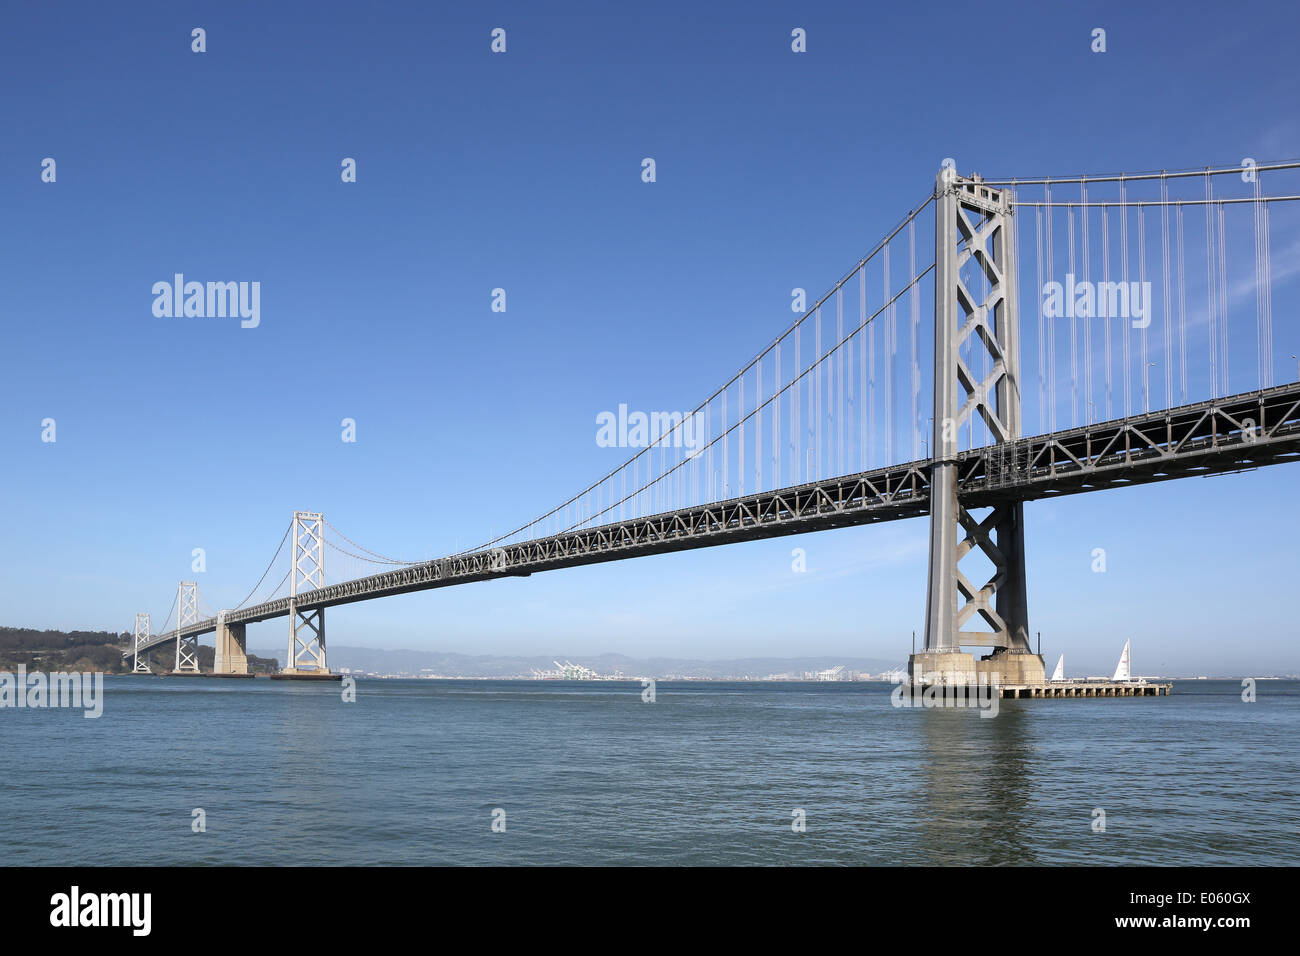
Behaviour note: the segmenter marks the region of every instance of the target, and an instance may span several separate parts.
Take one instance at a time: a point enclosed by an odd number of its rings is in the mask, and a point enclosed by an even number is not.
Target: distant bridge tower
[[[933,471],[931,481],[929,572],[924,650],[912,657],[908,667],[914,681],[953,683],[962,675],[997,673],[1001,684],[1043,683],[1045,672],[1041,657],[1033,654],[1029,644],[1022,502],[997,503],[986,517],[976,518],[958,498],[958,437],[962,426],[978,415],[998,444],[1015,442],[1021,435],[1020,350],[1012,192],[983,184],[979,177],[964,178],[945,168],[936,180],[936,241]],[[995,568],[989,580],[977,587],[963,574],[958,562],[977,549]],[[961,347],[971,341],[990,358],[990,371],[983,380],[961,357]],[[990,646],[993,654],[977,663],[961,646]],[[970,288],[961,270],[971,262],[976,266]],[[977,615],[989,630],[965,630]]]
[[[186,626],[198,623],[198,582],[178,582],[177,608],[176,652],[173,673],[199,673],[198,654],[198,635],[183,636],[182,631]]]
[[[150,639],[150,616],[148,612],[136,613],[134,629],[134,649],[133,672],[139,674],[152,674],[148,661],[149,653],[146,649],[144,659],[140,655],[140,647]]]
[[[305,611],[299,609],[300,595],[324,586],[323,565],[324,542],[323,517],[320,513],[294,511],[292,528],[293,544],[290,574],[289,652],[284,674],[329,674],[326,662],[325,609],[322,605]]]

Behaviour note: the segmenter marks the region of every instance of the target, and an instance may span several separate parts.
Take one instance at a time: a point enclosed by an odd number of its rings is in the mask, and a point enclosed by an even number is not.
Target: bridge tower
[[[1010,190],[986,186],[977,175],[966,179],[945,167],[936,179],[936,218],[934,420],[928,591],[924,649],[909,660],[909,676],[918,683],[966,683],[973,674],[997,674],[999,684],[1044,683],[1043,658],[1032,653],[1029,641],[1022,502],[998,503],[985,516],[977,517],[958,499],[958,438],[961,427],[978,414],[998,444],[1014,443],[1021,435],[1020,348],[1013,196]],[[988,581],[977,587],[961,572],[960,561],[976,551],[994,566]],[[960,353],[967,342],[989,354],[990,371],[982,381]],[[962,650],[963,645],[990,647],[993,652],[978,662]],[[975,265],[974,283],[962,277],[963,267]],[[967,630],[968,625],[983,622],[989,630]]]
[[[178,582],[177,608],[176,651],[173,673],[199,673],[198,655],[197,651],[198,641],[197,635],[183,636],[182,631],[184,627],[198,622],[198,582],[183,582]]]
[[[140,657],[140,647],[150,639],[150,616],[148,612],[135,614],[134,637],[133,673],[140,674],[152,674],[149,664],[149,651],[145,650],[145,658]]]
[[[294,511],[292,528],[293,545],[290,578],[289,648],[287,663],[283,673],[289,675],[304,674],[325,675],[329,674],[326,662],[325,607],[321,606],[304,611],[299,608],[300,595],[324,586],[323,565],[324,542],[323,517],[320,513]]]

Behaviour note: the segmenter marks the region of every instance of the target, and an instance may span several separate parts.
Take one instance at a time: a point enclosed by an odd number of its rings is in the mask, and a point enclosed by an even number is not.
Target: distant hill
[[[761,657],[714,661],[671,658],[636,658],[610,653],[593,656],[557,654],[529,656],[469,655],[436,651],[390,650],[339,645],[328,647],[328,662],[331,670],[347,669],[380,674],[417,676],[423,672],[452,677],[494,677],[529,676],[532,670],[554,671],[554,661],[569,662],[591,668],[603,676],[618,672],[626,676],[716,678],[761,678],[784,673],[799,675],[806,671],[819,671],[842,665],[846,670],[875,673],[904,665],[905,660],[819,656],[789,658]],[[249,652],[265,657],[283,656],[284,650],[261,649]]]
[[[21,664],[30,672],[77,672],[129,673],[132,668],[132,659],[123,657],[122,651],[130,646],[134,635],[124,632],[37,630],[29,628],[0,627],[0,670],[14,672]],[[153,670],[157,672],[170,671],[175,663],[175,641],[156,646],[150,653]],[[249,655],[249,670],[255,673],[270,673],[279,669],[272,653],[267,660]],[[198,649],[200,671],[211,672],[214,664],[215,648],[199,644]]]
[[[0,627],[0,670],[15,671],[22,664],[30,671],[98,671],[111,673],[129,670],[129,666],[122,663],[121,648],[130,638],[129,634],[98,631],[77,631],[39,630],[28,628]]]

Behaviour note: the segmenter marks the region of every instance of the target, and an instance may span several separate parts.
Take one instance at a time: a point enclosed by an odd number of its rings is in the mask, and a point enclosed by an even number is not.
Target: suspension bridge
[[[197,638],[214,633],[216,674],[247,674],[246,626],[257,621],[288,617],[287,676],[326,677],[326,608],[410,592],[653,554],[928,515],[930,546],[924,645],[908,668],[917,682],[949,682],[964,674],[995,673],[1003,683],[1036,685],[1045,679],[1042,658],[1030,649],[1024,540],[1025,502],[1124,486],[1247,470],[1300,459],[1300,368],[1273,342],[1274,295],[1279,293],[1290,348],[1300,352],[1296,318],[1300,302],[1300,162],[1246,163],[1237,166],[1086,177],[987,180],[942,167],[932,191],[815,303],[692,412],[675,416],[626,461],[556,507],[476,547],[432,560],[409,561],[377,553],[346,537],[320,513],[296,511],[262,577],[239,605],[218,611],[205,606],[195,582],[181,582],[162,626],[153,631],[150,613],[137,614],[130,656],[137,672],[148,673],[150,649],[175,642],[175,672],[198,673]],[[1279,269],[1273,270],[1273,238],[1280,237]],[[964,647],[990,649],[979,662]],[[1033,271],[1019,268],[1032,248]]]

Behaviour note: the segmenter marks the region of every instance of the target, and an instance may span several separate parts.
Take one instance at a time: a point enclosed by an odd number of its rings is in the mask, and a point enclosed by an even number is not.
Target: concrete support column
[[[246,625],[242,623],[226,623],[223,616],[219,618],[215,634],[216,650],[214,672],[218,674],[248,674],[246,646]]]

